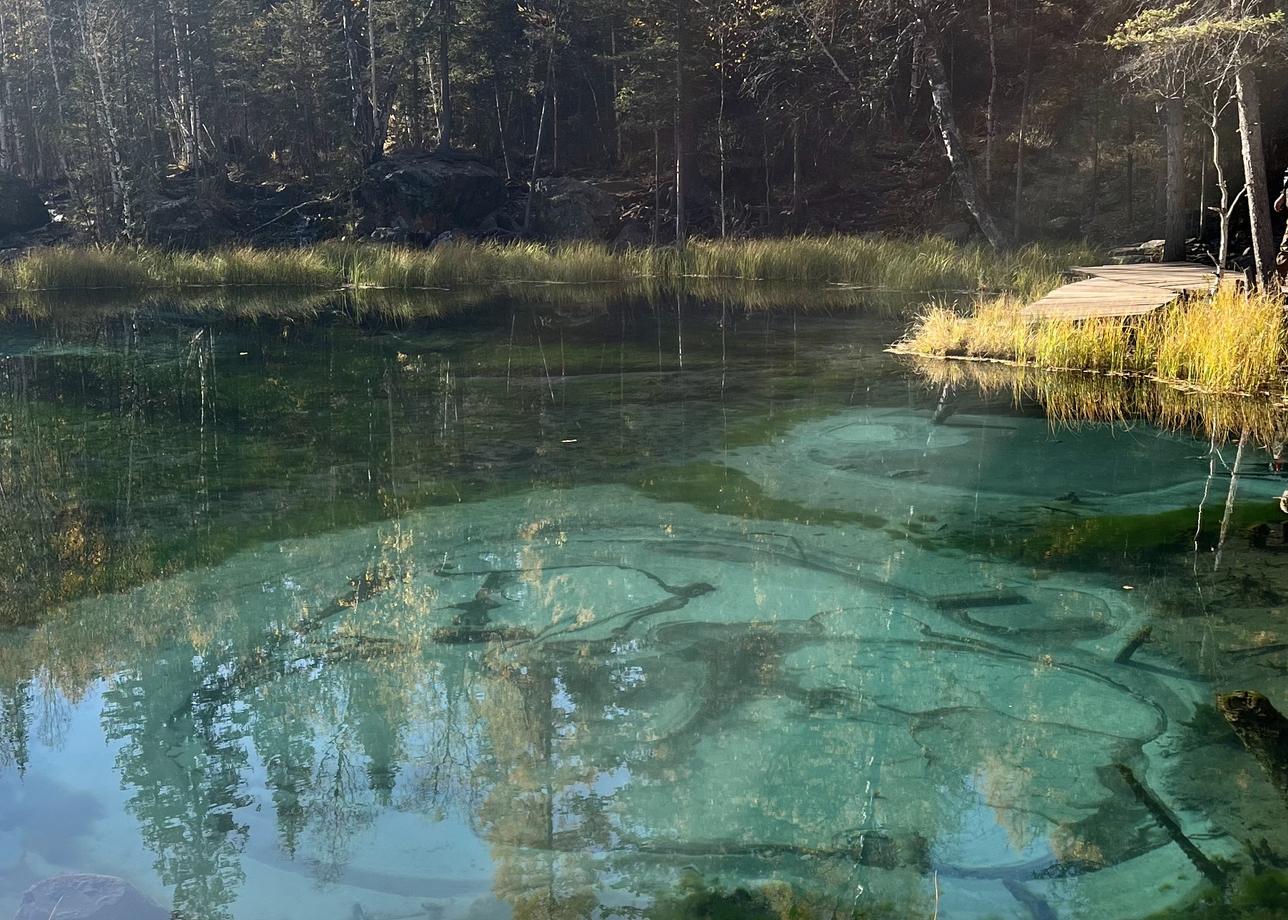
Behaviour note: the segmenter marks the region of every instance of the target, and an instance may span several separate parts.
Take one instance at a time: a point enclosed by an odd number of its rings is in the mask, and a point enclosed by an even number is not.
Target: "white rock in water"
[[[49,878],[35,884],[24,893],[15,920],[48,920],[53,915],[59,920],[169,920],[170,913],[154,904],[140,892],[122,879],[112,876],[85,874],[70,874]]]

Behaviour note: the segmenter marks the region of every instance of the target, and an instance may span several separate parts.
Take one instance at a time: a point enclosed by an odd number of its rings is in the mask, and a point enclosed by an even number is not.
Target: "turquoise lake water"
[[[962,384],[946,389],[884,351],[903,324],[876,311],[742,310],[703,302],[532,307],[500,299],[454,316],[392,321],[321,308],[316,318],[211,320],[176,306],[0,324],[0,917],[13,915],[29,885],[66,871],[117,875],[187,920],[463,918],[1140,918],[1186,903],[1211,883],[1211,865],[1229,879],[1271,875],[1288,861],[1288,790],[1277,789],[1218,716],[1215,693],[1254,688],[1288,709],[1288,561],[1273,444],[1164,431],[1147,420],[1056,425],[1038,402]],[[1124,663],[1114,658],[1146,626],[1152,638]]]

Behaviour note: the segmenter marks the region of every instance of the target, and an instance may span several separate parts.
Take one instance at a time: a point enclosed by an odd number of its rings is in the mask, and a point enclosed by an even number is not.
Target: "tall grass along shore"
[[[648,247],[615,250],[604,244],[456,243],[426,249],[358,243],[327,243],[300,249],[223,248],[206,252],[173,252],[144,247],[37,248],[0,267],[0,291],[15,292],[115,289],[137,290],[250,285],[313,288],[451,289],[477,284],[643,282],[669,287],[688,277],[848,286],[903,291],[1005,292],[1023,300],[1055,285],[1066,266],[1090,261],[1094,254],[1084,247],[1029,247],[1008,253],[977,246],[960,246],[936,237],[908,240],[875,237],[829,236],[757,240],[694,240],[682,253],[672,248]]]
[[[1049,369],[1077,370],[1155,379],[1214,392],[1252,394],[1268,392],[1284,395],[1283,369],[1288,361],[1283,301],[1278,297],[1224,288],[1211,296],[1189,298],[1145,316],[1080,320],[1028,320],[1019,312],[1025,301],[1011,295],[981,302],[968,316],[946,306],[932,306],[919,317],[895,351],[928,356],[1000,360]]]

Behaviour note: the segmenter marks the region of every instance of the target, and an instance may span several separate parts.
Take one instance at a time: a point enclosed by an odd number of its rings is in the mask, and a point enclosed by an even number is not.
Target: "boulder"
[[[160,195],[153,196],[145,200],[141,209],[143,234],[147,242],[167,247],[202,248],[226,242],[235,236],[234,219],[228,209],[213,201],[195,194],[175,199]]]
[[[431,240],[450,230],[471,232],[483,224],[507,201],[505,181],[493,168],[480,159],[463,153],[441,151],[432,153],[400,154],[391,155],[368,167],[353,197],[361,215],[359,228],[402,227],[413,237]]]
[[[0,171],[0,237],[15,233],[20,233],[41,228],[50,222],[50,215],[41,197],[29,183],[6,171]]]
[[[533,221],[535,234],[547,240],[608,240],[614,237],[618,228],[619,218],[616,197],[592,184],[572,178],[547,177],[536,180],[533,189]]]
[[[60,920],[169,920],[170,913],[155,904],[124,880],[113,876],[82,874],[68,874],[46,879],[29,888],[23,895],[15,920],[47,920],[55,916]]]

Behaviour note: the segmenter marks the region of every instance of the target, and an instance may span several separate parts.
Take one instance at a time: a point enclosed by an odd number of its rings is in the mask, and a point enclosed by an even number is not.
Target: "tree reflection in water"
[[[17,559],[0,613],[0,770],[22,771],[35,745],[55,743],[82,699],[102,706],[100,722],[157,873],[188,920],[239,916],[256,874],[303,872],[328,891],[393,893],[412,905],[478,897],[470,879],[440,880],[424,839],[484,841],[491,874],[481,881],[518,917],[648,916],[660,920],[728,909],[743,917],[879,916],[883,899],[929,917],[936,880],[1053,898],[1104,870],[1139,864],[1183,876],[1163,833],[1113,779],[1111,765],[1127,761],[1174,802],[1214,788],[1202,844],[1237,859],[1244,824],[1281,814],[1249,774],[1233,791],[1191,747],[1193,706],[1218,668],[1243,677],[1282,660],[1269,651],[1231,667],[1222,650],[1257,646],[1248,617],[1201,611],[1211,642],[1191,659],[1185,604],[1169,602],[1146,667],[1121,667],[1112,657],[1166,589],[1194,597],[1191,582],[1119,576],[1128,546],[1160,523],[1072,499],[1057,461],[1078,452],[1045,441],[1047,421],[1087,410],[1100,423],[1138,418],[1144,403],[1217,439],[1248,430],[1250,446],[1283,439],[1278,419],[1240,404],[1199,414],[1192,401],[1108,386],[1042,389],[1046,418],[1008,384],[943,378],[922,395],[885,356],[836,346],[834,326],[719,310],[719,323],[686,302],[681,375],[676,311],[590,312],[573,323],[507,306],[494,317],[506,336],[482,344],[476,327],[419,330],[315,325],[95,327],[114,348],[4,361],[0,550]],[[1221,577],[1231,612],[1251,595],[1227,579],[1266,569],[1236,510],[1227,527]],[[1159,463],[1182,463],[1195,449],[1178,438],[1126,469],[1148,501]],[[990,466],[1036,472],[1034,492],[988,478]],[[975,387],[945,411],[943,387]],[[1150,567],[1172,559],[1142,539]]]

